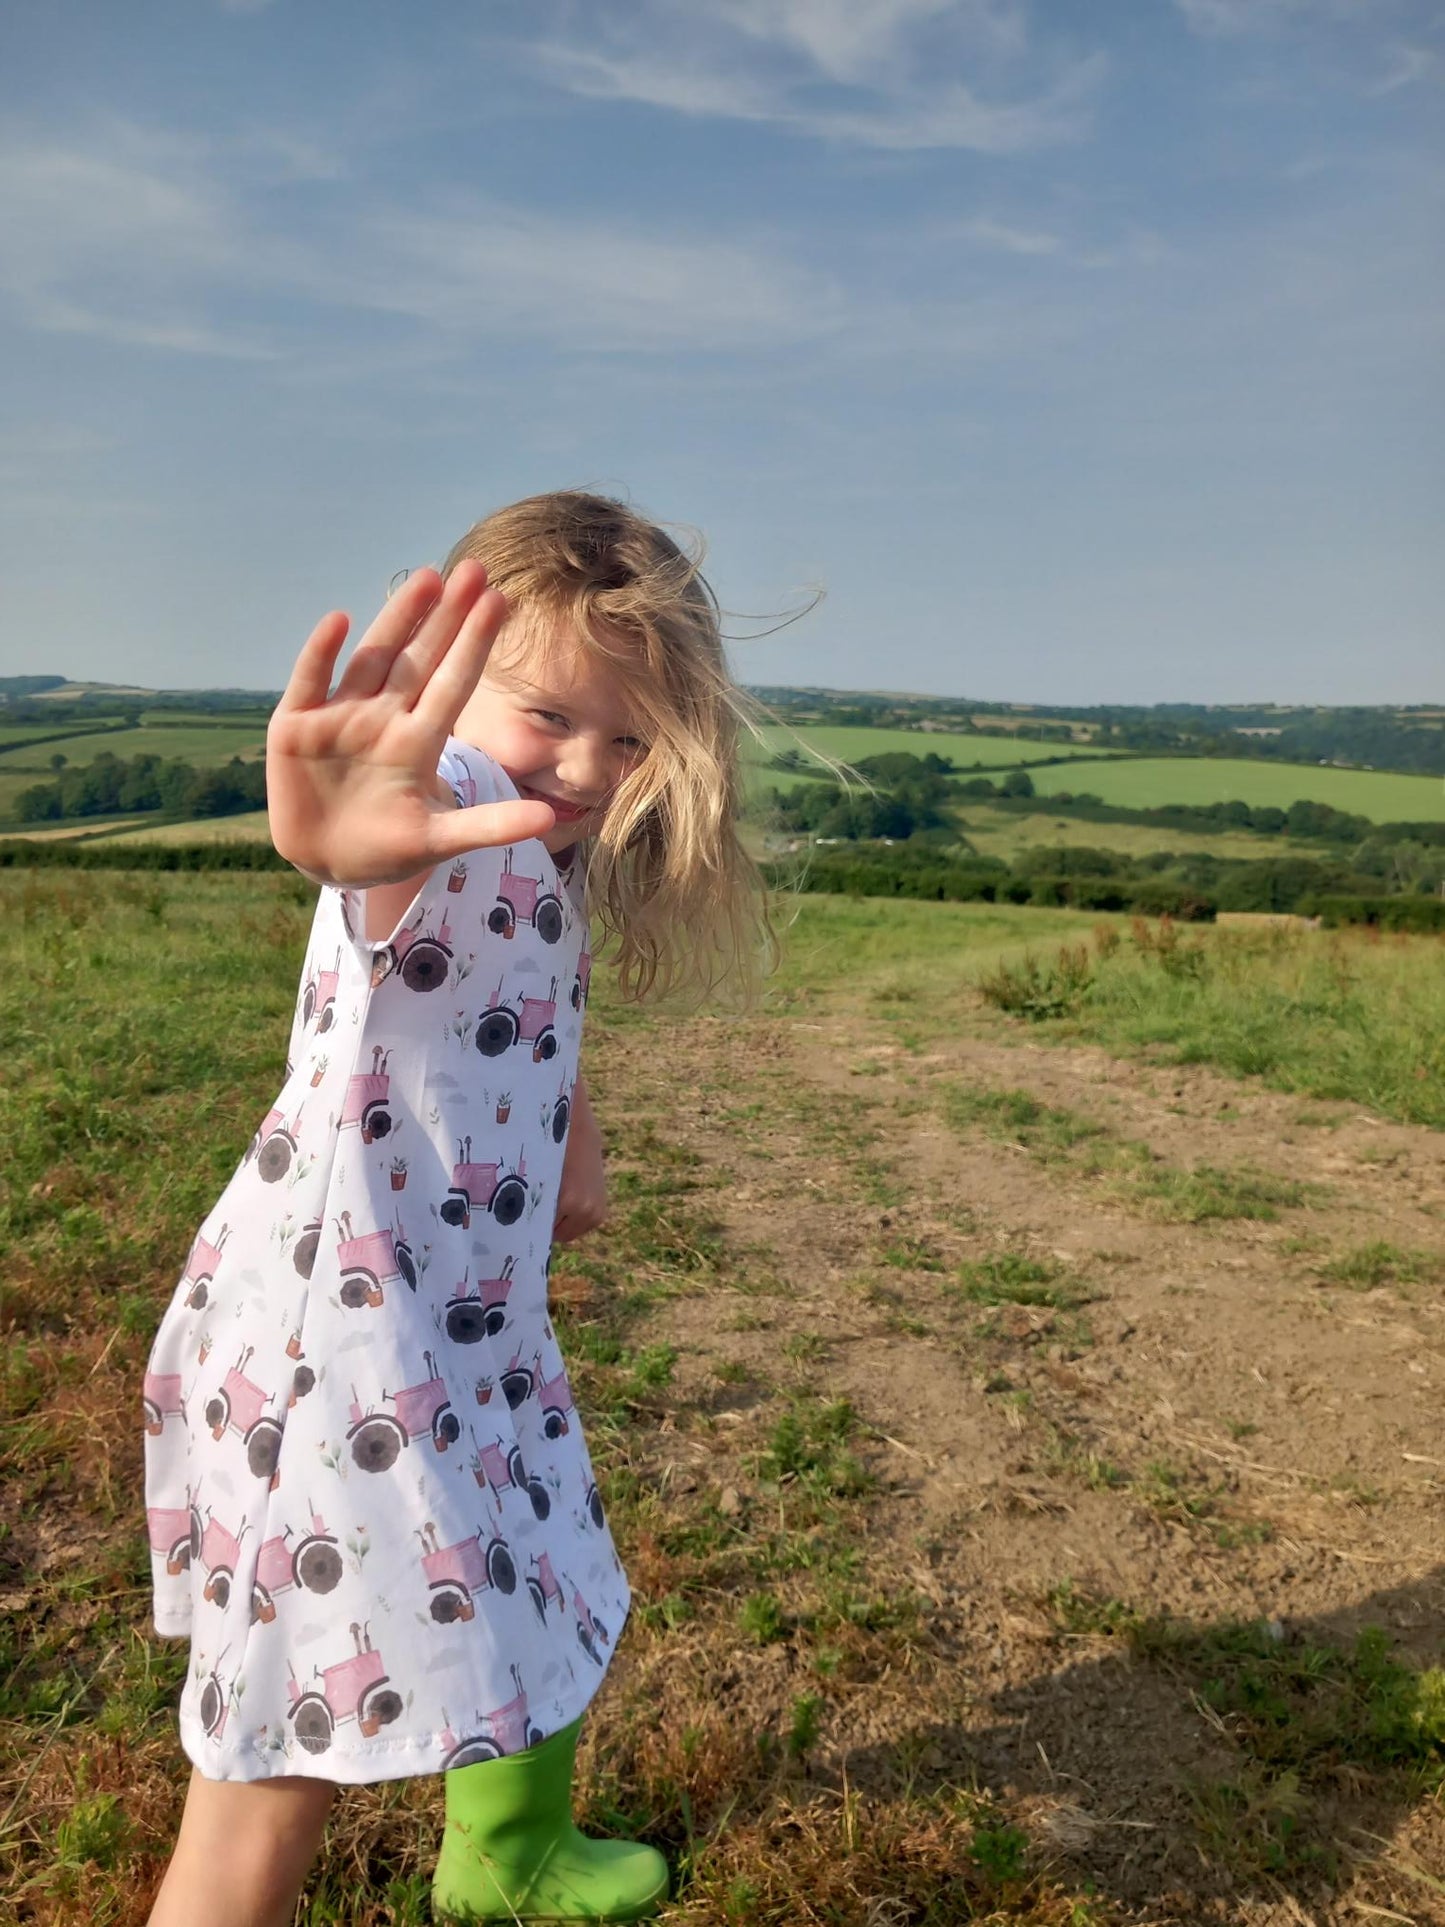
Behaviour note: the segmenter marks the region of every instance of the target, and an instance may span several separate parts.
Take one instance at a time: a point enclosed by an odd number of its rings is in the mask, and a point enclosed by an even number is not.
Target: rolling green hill
[[[1092,793],[1106,802],[1130,808],[1149,808],[1171,803],[1198,805],[1237,800],[1250,804],[1286,808],[1300,800],[1316,802],[1378,822],[1445,821],[1445,784],[1435,778],[1377,772],[1210,758],[1140,758],[1102,762],[1086,768],[1056,765],[1030,770],[1036,789],[1042,796],[1063,791]]]

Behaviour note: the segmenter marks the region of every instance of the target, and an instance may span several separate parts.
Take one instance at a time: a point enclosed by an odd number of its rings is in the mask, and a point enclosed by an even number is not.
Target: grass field
[[[1057,754],[1095,759],[1105,753],[1085,744],[1047,744],[1003,737],[982,737],[963,734],[842,726],[804,725],[795,730],[771,725],[763,727],[761,745],[749,740],[748,755],[762,761],[786,749],[812,745],[827,755],[846,763],[879,754],[901,751],[921,758],[931,752],[951,760],[959,771],[1004,769]]]
[[[97,733],[93,725],[81,723],[47,725],[42,723],[0,724],[0,756],[42,738],[46,740],[37,743],[37,752],[43,749],[46,755],[61,748],[62,739],[83,735],[90,736]]]
[[[794,904],[783,967],[756,1014],[660,1018],[619,1006],[599,968],[586,1060],[609,1151],[612,1223],[553,1263],[553,1311],[636,1606],[583,1742],[582,1820],[660,1845],[675,1874],[667,1927],[1116,1927],[1146,1921],[1250,1927],[1439,1919],[1445,1851],[1445,1569],[1439,1557],[1439,1400],[1445,1381],[1445,1154],[1422,1125],[1445,1069],[1440,942],[1188,932],[1049,911],[806,898]],[[13,1790],[0,1829],[0,1917],[47,1927],[142,1927],[190,1773],[174,1734],[185,1646],[153,1636],[140,1482],[140,1377],[192,1234],[276,1091],[312,892],[292,876],[0,875],[0,1020],[7,1038],[7,1157],[0,1178],[0,1772]],[[442,1799],[435,1777],[346,1790],[296,1920],[310,1927],[423,1927]],[[1062,1014],[1036,1023],[1003,1014],[979,987],[1029,975],[1065,980]]]
[[[1445,820],[1445,782],[1429,777],[1225,759],[1142,758],[1108,762],[1088,769],[1056,765],[1029,772],[1039,793],[1088,791],[1109,803],[1131,808],[1155,807],[1167,803],[1204,804],[1234,800],[1284,808],[1299,800],[1314,801],[1379,822]]]
[[[192,723],[173,726],[151,725],[116,731],[92,731],[69,737],[62,743],[47,744],[27,753],[23,747],[0,753],[0,772],[9,773],[21,765],[36,772],[29,777],[32,782],[49,778],[48,757],[56,751],[65,755],[70,763],[79,766],[104,750],[123,758],[153,753],[163,760],[179,758],[201,766],[223,763],[235,756],[254,757],[264,752],[265,724],[226,721],[211,725]]]
[[[979,805],[969,798],[961,807],[959,819],[964,833],[981,854],[1012,861],[1022,849],[1032,846],[1110,849],[1133,857],[1161,851],[1177,854],[1192,852],[1249,860],[1280,854],[1281,850],[1300,847],[1246,832],[1184,832],[1125,823],[1098,823],[1048,815],[1045,810],[1025,815]]]

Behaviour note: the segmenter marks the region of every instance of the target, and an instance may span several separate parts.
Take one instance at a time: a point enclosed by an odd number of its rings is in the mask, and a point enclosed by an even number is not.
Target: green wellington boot
[[[446,1824],[432,1890],[433,1919],[439,1922],[626,1922],[651,1918],[668,1894],[668,1870],[662,1855],[644,1844],[590,1839],[573,1825],[570,1799],[580,1719],[541,1744],[514,1754],[445,1772]]]

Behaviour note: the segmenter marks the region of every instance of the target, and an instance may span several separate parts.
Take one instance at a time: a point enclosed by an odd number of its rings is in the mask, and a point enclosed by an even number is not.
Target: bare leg
[[[194,1767],[176,1844],[147,1927],[193,1927],[202,1920],[210,1927],[292,1927],[296,1902],[320,1844],[336,1788],[330,1781],[289,1775],[250,1783],[211,1781]]]

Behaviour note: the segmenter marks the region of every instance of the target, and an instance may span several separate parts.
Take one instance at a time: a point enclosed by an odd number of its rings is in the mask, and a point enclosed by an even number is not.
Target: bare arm
[[[556,1242],[571,1243],[604,1224],[608,1213],[605,1169],[600,1129],[590,1103],[580,1069],[574,1087],[570,1120],[553,1235]]]

